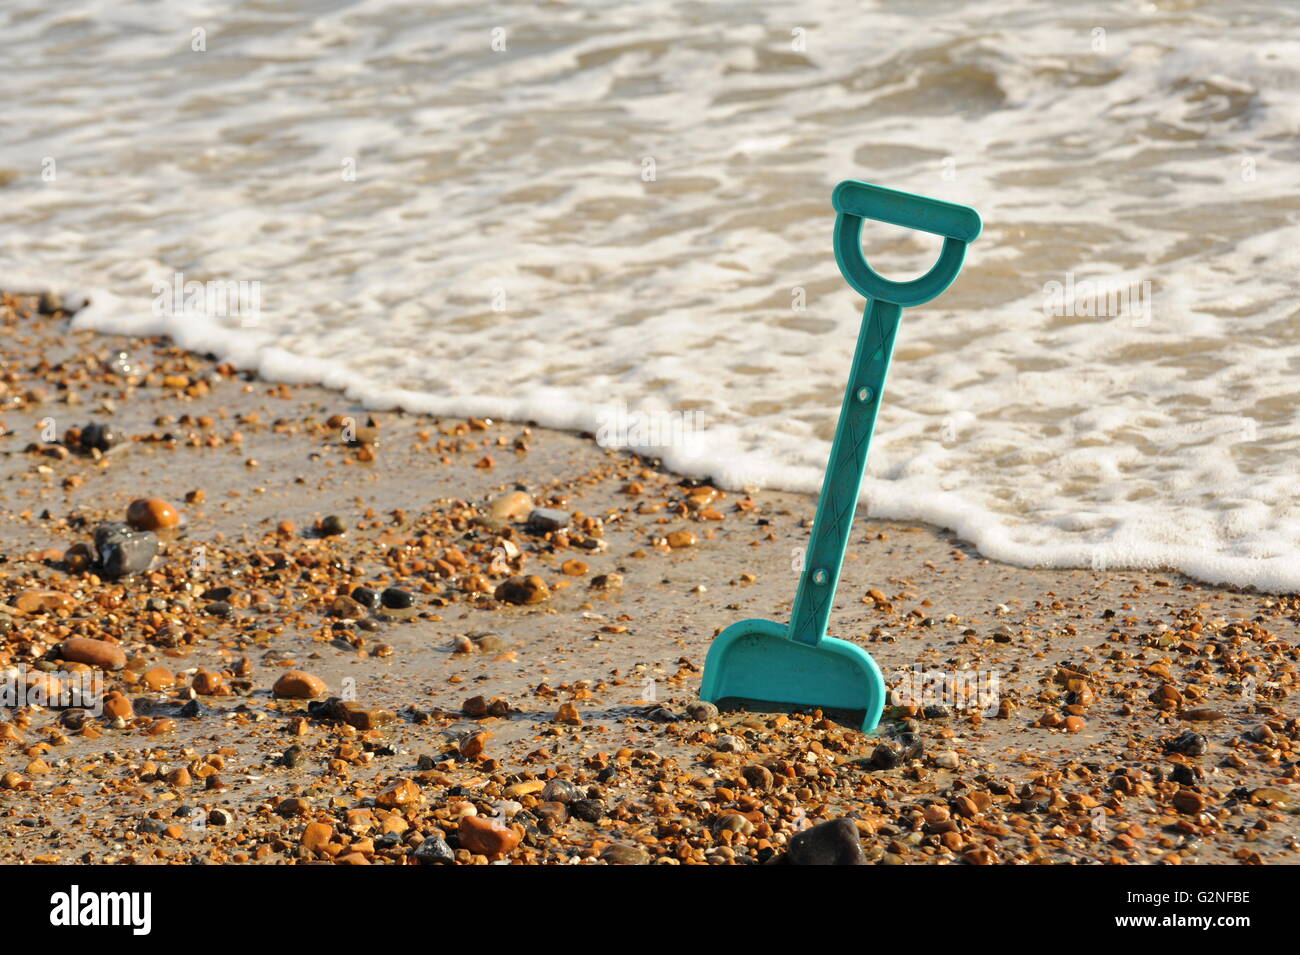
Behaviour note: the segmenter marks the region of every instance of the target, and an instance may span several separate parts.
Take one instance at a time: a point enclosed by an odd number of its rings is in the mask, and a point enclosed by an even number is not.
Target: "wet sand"
[[[599,448],[590,438],[506,422],[456,421],[361,409],[336,392],[262,382],[155,340],[131,341],[69,331],[65,314],[40,314],[33,297],[4,301],[0,510],[0,661],[12,674],[77,668],[59,660],[65,640],[80,636],[120,646],[128,663],[104,677],[131,709],[123,719],[28,706],[0,713],[0,862],[523,863],[783,863],[828,854],[882,863],[1297,863],[1296,641],[1300,599],[1214,588],[1162,573],[1028,570],[991,563],[940,529],[857,518],[830,632],[866,646],[892,683],[914,666],[997,692],[991,699],[937,697],[891,708],[873,736],[806,714],[707,713],[694,704],[711,637],[734,620],[788,615],[815,501],[799,494],[702,490],[640,457]],[[114,582],[77,563],[77,546],[139,498],[162,499],[180,514],[148,572]],[[527,525],[528,506],[494,520],[491,502],[521,489],[536,506],[568,513],[558,530]],[[317,700],[276,698],[271,689],[287,670],[307,671],[329,687]],[[413,607],[373,610],[340,598],[360,585],[411,593]],[[92,422],[110,423],[121,438],[107,454],[81,451],[65,435]],[[504,602],[508,580],[537,603]],[[120,349],[137,368],[111,370]]]

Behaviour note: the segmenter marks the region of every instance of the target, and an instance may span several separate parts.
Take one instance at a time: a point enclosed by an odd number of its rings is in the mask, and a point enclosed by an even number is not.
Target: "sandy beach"
[[[738,619],[788,615],[816,501],[798,493],[721,490],[579,435],[511,422],[368,412],[323,387],[274,385],[157,340],[72,332],[57,302],[7,294],[2,310],[0,600],[0,666],[25,686],[57,674],[97,673],[108,696],[102,710],[32,705],[0,709],[0,863],[775,864],[827,861],[886,863],[1297,863],[1300,845],[1295,678],[1300,599],[1200,585],[1173,573],[1023,569],[988,561],[943,528],[885,522],[859,512],[829,630],[868,649],[901,695],[873,736],[813,714],[716,713],[698,701],[700,670],[714,634]],[[97,526],[129,519],[158,546],[144,570],[113,579],[90,544]],[[946,691],[914,694],[919,675],[938,675]]]

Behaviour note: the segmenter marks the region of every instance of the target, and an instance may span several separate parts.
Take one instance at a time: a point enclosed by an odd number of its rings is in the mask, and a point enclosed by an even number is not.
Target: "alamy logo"
[[[924,670],[919,663],[909,668],[900,668],[900,678],[890,695],[893,705],[922,707],[934,705],[944,705],[956,711],[975,710],[986,716],[994,716],[999,712],[1001,697],[999,675],[997,671],[971,669],[949,670]]]
[[[24,665],[0,671],[0,707],[12,709],[30,706],[64,708],[74,707],[85,709],[93,716],[101,716],[103,709],[104,681],[99,671],[63,672],[44,672]]]
[[[148,935],[151,930],[152,895],[148,892],[81,892],[78,885],[73,884],[68,892],[54,893],[51,897],[50,925],[61,927],[94,926],[130,926],[136,936]]]
[[[598,410],[597,444],[603,448],[649,449],[687,446],[697,439],[704,430],[704,412],[697,410],[660,412],[642,411],[630,411],[623,401]]]
[[[1074,272],[1065,272],[1065,282],[1049,281],[1043,287],[1043,314],[1050,316],[1079,317],[1115,317],[1129,319],[1134,327],[1145,327],[1151,323],[1151,281],[1124,281],[1106,278],[1076,280]]]
[[[186,281],[183,272],[175,272],[171,282],[159,281],[152,283],[154,297],[152,308],[154,316],[198,315],[209,317],[238,317],[242,327],[255,327],[259,322],[261,314],[261,294],[260,281],[215,280],[204,282],[194,280]]]

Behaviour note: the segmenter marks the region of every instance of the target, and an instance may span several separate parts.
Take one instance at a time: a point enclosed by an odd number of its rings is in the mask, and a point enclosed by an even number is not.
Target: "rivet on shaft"
[[[856,394],[857,398],[860,402],[867,402],[871,400],[874,395],[869,387],[864,386],[859,388]]]
[[[812,578],[814,583],[818,585],[824,585],[828,579],[828,573],[823,569],[818,569],[813,574]]]

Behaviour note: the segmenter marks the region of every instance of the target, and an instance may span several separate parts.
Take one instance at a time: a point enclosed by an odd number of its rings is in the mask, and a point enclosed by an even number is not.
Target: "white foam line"
[[[213,323],[195,323],[190,315],[182,323],[169,316],[131,315],[117,308],[119,300],[103,290],[88,293],[92,303],[73,317],[74,327],[132,336],[168,335],[183,348],[212,354],[270,382],[323,385],[372,410],[398,410],[437,417],[473,416],[527,422],[558,429],[595,433],[602,422],[597,406],[549,388],[515,398],[487,395],[440,396],[432,393],[387,387],[333,360],[296,355],[278,346],[253,346],[248,338]],[[920,491],[905,479],[884,480],[868,475],[863,484],[859,514],[879,520],[915,521],[946,529],[972,544],[986,558],[1024,567],[1105,570],[1173,570],[1209,584],[1252,587],[1265,592],[1300,592],[1300,557],[1246,558],[1216,553],[1204,548],[1131,539],[1045,546],[1018,542],[998,515],[955,493]],[[718,452],[732,445],[732,425],[709,430],[680,446],[630,446],[625,449],[661,459],[666,468],[689,477],[710,479],[730,491],[752,486],[813,494],[819,493],[822,476],[820,468],[780,465],[758,454]],[[65,294],[69,301],[80,300],[85,293],[72,291]]]

